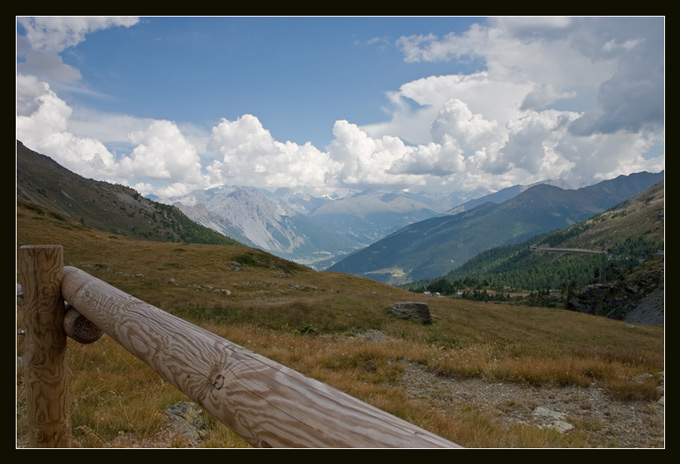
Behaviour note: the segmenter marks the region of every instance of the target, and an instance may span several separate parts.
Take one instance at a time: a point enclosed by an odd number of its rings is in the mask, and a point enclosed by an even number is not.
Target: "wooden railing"
[[[71,442],[66,359],[66,336],[86,343],[98,339],[98,330],[102,331],[148,365],[213,416],[255,447],[380,448],[456,448],[460,446],[372,406],[318,381],[314,380],[142,301],[74,267],[64,267],[62,246],[21,246],[19,256],[23,295],[22,309],[25,328],[23,356],[30,447],[69,447]]]

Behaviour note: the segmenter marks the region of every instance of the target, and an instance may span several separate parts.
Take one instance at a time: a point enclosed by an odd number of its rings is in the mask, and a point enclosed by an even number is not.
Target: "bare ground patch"
[[[426,401],[442,411],[453,414],[459,409],[472,407],[489,416],[503,425],[526,424],[540,428],[551,427],[563,433],[571,433],[578,429],[586,434],[592,447],[624,448],[664,448],[664,401],[655,402],[641,401],[617,401],[610,398],[603,389],[593,384],[589,388],[570,387],[535,387],[510,383],[488,382],[481,379],[456,379],[446,378],[427,371],[424,365],[404,361],[404,371],[398,380],[398,386],[408,392],[410,397]]]

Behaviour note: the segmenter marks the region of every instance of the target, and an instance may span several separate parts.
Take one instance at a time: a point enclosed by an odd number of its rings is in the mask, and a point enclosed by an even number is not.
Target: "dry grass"
[[[64,248],[65,264],[75,266],[141,299],[203,327],[227,339],[467,447],[569,447],[598,446],[587,439],[587,428],[567,435],[526,425],[502,426],[491,416],[465,407],[441,408],[441,404],[409,395],[397,382],[404,369],[402,361],[423,365],[429,371],[451,379],[475,378],[540,386],[604,386],[614,399],[652,402],[659,398],[657,372],[664,370],[664,343],[662,327],[637,326],[633,328],[617,321],[554,309],[520,307],[431,297],[428,301],[434,322],[428,327],[390,317],[385,309],[390,303],[421,298],[405,291],[349,275],[317,272],[241,247],[142,242],[83,229],[80,225],[22,209],[18,211],[18,244],[61,244]],[[168,427],[164,412],[169,405],[189,399],[106,336],[93,345],[80,345],[69,340],[70,398],[75,447],[123,447],[150,446]],[[248,444],[207,416],[208,427],[198,447],[244,447]],[[20,438],[26,431],[20,368],[18,372],[17,425]],[[165,437],[164,446],[177,447],[193,446],[179,437]],[[241,270],[234,269],[233,261],[241,262]],[[16,349],[21,355],[21,339]]]

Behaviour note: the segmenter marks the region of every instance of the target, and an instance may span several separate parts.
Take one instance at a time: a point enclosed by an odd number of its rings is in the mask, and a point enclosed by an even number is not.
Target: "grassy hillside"
[[[30,150],[17,140],[17,199],[49,208],[57,213],[71,218],[89,227],[115,234],[145,240],[233,245],[237,242],[208,228],[199,225],[189,219],[175,207],[148,200],[129,187],[84,178],[64,168],[50,158]]]
[[[195,244],[143,241],[91,229],[65,215],[21,202],[17,206],[17,246],[36,244],[61,244],[66,265],[75,266],[143,300],[283,364],[466,447],[578,447],[663,446],[663,407],[658,404],[664,366],[664,329],[640,324],[632,328],[625,323],[578,313],[438,298],[427,299],[434,322],[427,326],[391,317],[385,309],[391,303],[423,298],[406,291],[363,278],[338,273],[318,272],[244,246]],[[247,444],[206,415],[206,427],[198,444],[170,432],[163,413],[169,405],[188,399],[106,336],[90,346],[68,341],[70,383],[69,394],[75,446],[92,448],[155,446],[243,447]],[[568,419],[575,427],[567,434],[539,424],[535,411],[543,399],[556,402],[556,409],[572,408]],[[17,432],[20,445],[27,431],[21,365],[17,369]],[[641,424],[620,423],[632,413]],[[22,356],[22,341],[17,339],[17,355]],[[16,313],[18,329],[22,329],[21,312]]]
[[[537,236],[519,244],[491,249],[481,253],[439,279],[414,283],[406,287],[424,289],[436,281],[447,281],[452,290],[464,286],[463,280],[474,281],[492,289],[514,288],[534,291],[552,289],[580,288],[598,277],[609,280],[624,279],[638,270],[648,258],[664,250],[664,182],[661,181],[643,192],[596,216],[565,229]],[[545,248],[594,251],[599,253],[568,253],[535,251]],[[650,259],[645,268],[656,268],[663,265],[659,259]],[[429,290],[441,291],[433,287]]]

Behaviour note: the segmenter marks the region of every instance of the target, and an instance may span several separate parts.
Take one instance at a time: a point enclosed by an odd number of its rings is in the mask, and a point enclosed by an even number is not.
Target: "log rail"
[[[65,360],[65,334],[86,326],[81,317],[91,324],[80,337],[86,343],[97,340],[99,329],[147,364],[177,388],[253,446],[264,447],[367,448],[456,448],[460,446],[359,400],[323,383],[310,378],[142,301],[76,268],[60,266],[61,246],[30,246],[20,248],[24,296],[23,308],[26,327],[24,346],[26,389],[29,408],[29,447],[70,447],[70,431]],[[66,312],[65,299],[77,312],[77,316],[63,317]],[[76,325],[68,320],[81,321]]]

